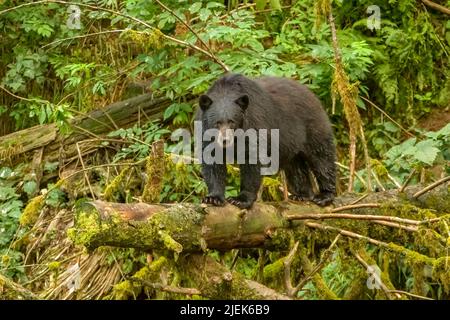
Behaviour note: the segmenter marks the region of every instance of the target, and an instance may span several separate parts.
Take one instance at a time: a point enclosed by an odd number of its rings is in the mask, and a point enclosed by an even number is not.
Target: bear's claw
[[[311,197],[297,195],[291,194],[293,195],[289,195],[289,199],[293,201],[297,201],[302,202],[307,201],[311,201]]]
[[[333,203],[334,198],[333,194],[329,193],[322,193],[315,195],[312,200],[314,203],[322,207],[327,206]]]
[[[207,204],[211,204],[215,206],[222,206],[226,203],[223,200],[217,197],[213,196],[207,196],[202,199],[202,203]]]
[[[231,197],[227,198],[227,200],[230,204],[234,205],[241,209],[247,209],[251,207],[253,203],[253,202],[248,201],[244,201],[242,200],[238,197]]]

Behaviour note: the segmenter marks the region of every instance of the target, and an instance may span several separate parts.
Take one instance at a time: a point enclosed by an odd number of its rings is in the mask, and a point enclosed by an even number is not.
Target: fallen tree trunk
[[[75,227],[71,233],[76,243],[83,245],[92,250],[103,245],[146,249],[167,250],[177,253],[186,252],[202,252],[208,249],[227,250],[238,248],[265,248],[271,250],[288,250],[290,245],[291,232],[303,227],[335,231],[329,226],[322,228],[310,220],[363,220],[386,227],[402,229],[411,232],[418,231],[419,227],[438,221],[440,216],[450,212],[450,194],[446,186],[442,186],[416,198],[414,196],[420,188],[416,187],[407,188],[404,193],[390,191],[370,194],[362,204],[344,205],[353,202],[359,197],[352,195],[346,195],[336,199],[336,208],[332,209],[318,207],[312,204],[301,204],[291,202],[269,203],[255,203],[251,210],[241,210],[231,205],[220,207],[208,207],[190,204],[158,205],[140,203],[134,204],[122,204],[97,201],[80,204],[77,209]],[[352,237],[351,233],[345,235]]]
[[[254,281],[247,279],[241,274],[237,272],[228,270],[226,267],[217,262],[209,256],[197,254],[192,254],[183,259],[183,263],[185,274],[197,285],[201,295],[213,299],[228,299],[244,300],[248,299],[257,300],[287,300],[292,299],[287,296],[279,293],[274,290]]]
[[[32,151],[42,149],[44,155],[43,160],[50,162],[61,160],[69,159],[77,154],[77,148],[76,143],[89,138],[98,138],[107,133],[118,129],[130,127],[140,119],[147,121],[160,118],[165,108],[170,104],[170,100],[166,98],[158,98],[154,99],[151,94],[146,94],[114,103],[101,110],[96,110],[86,115],[76,117],[68,122],[72,132],[67,135],[63,135],[59,132],[59,128],[54,124],[40,125],[16,132],[0,137],[0,163],[4,160],[18,159]],[[94,143],[90,144],[99,145],[102,141],[99,139]]]

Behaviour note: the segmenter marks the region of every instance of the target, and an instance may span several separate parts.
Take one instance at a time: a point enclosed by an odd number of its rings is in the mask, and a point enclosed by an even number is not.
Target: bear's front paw
[[[252,205],[254,201],[249,201],[251,200],[246,199],[246,197],[239,196],[237,197],[231,197],[227,198],[227,201],[232,204],[236,206],[241,209],[249,209]]]
[[[331,205],[334,199],[334,195],[332,193],[326,192],[327,193],[322,193],[318,194],[313,197],[312,201],[316,204],[323,207],[324,206],[326,206]]]
[[[302,202],[307,201],[311,201],[311,197],[310,196],[306,196],[291,194],[293,195],[289,195],[289,199],[293,201],[297,201]]]
[[[207,204],[211,204],[215,206],[223,206],[225,204],[224,200],[218,197],[214,196],[207,196],[202,199],[202,203]]]

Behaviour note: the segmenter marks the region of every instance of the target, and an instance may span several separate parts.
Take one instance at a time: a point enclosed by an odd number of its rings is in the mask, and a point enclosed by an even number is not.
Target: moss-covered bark
[[[152,94],[146,94],[114,103],[101,110],[96,110],[86,115],[76,117],[68,122],[72,131],[69,135],[61,135],[58,128],[55,124],[41,125],[16,132],[0,137],[0,159],[18,159],[29,152],[43,147],[43,161],[52,162],[63,159],[69,159],[77,155],[77,150],[76,143],[86,139],[90,139],[94,136],[100,136],[118,128],[126,128],[133,125],[144,112],[150,120],[159,118],[164,110],[170,103],[169,99],[163,98],[154,99]],[[90,142],[91,146],[100,145],[102,141]]]

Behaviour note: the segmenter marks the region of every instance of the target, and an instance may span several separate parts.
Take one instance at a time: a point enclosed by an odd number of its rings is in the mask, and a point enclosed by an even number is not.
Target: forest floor
[[[426,130],[427,131],[437,131],[442,128],[449,123],[450,123],[450,105],[445,108],[435,108],[427,115],[423,118],[419,120],[418,127],[419,127]]]

